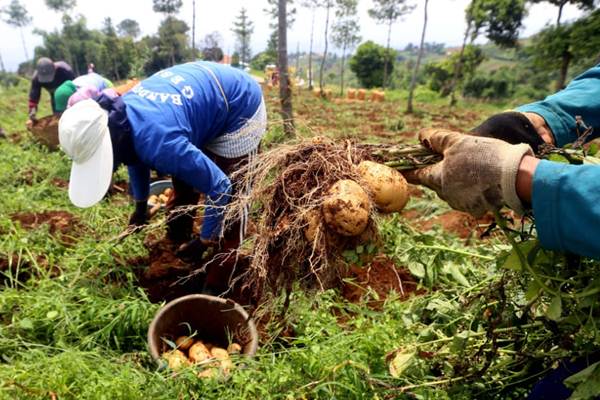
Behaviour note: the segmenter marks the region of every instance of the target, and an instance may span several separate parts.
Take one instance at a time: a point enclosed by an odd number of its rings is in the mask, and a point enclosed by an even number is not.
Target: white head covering
[[[108,113],[104,110],[93,100],[88,99],[77,103],[65,111],[62,115],[59,122],[59,139],[61,147],[73,161],[71,171],[69,185],[69,197],[73,204],[79,207],[90,207],[102,199],[109,187],[111,180],[113,168],[113,158],[112,145],[108,125]]]

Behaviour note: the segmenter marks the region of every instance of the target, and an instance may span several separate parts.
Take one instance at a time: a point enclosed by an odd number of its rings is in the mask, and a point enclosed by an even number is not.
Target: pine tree
[[[246,9],[242,7],[236,21],[234,21],[234,26],[232,30],[236,37],[237,41],[237,51],[239,55],[241,63],[245,65],[249,62],[251,55],[250,38],[254,30],[253,23],[248,18]]]

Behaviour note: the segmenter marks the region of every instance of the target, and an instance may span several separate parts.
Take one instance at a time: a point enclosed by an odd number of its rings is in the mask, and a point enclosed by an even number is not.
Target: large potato
[[[345,179],[337,182],[330,188],[327,195],[322,204],[322,212],[325,221],[330,228],[341,235],[346,236],[353,236],[360,235],[368,225],[370,209],[370,200],[368,195],[364,189],[357,183],[353,180]]]
[[[211,353],[208,349],[202,342],[198,341],[191,346],[188,353],[190,360],[194,363],[198,363],[206,360],[211,357]]]
[[[401,173],[385,165],[369,161],[363,161],[358,165],[357,169],[373,198],[373,200],[380,211],[387,213],[401,211],[405,206],[409,198],[407,182]]]
[[[188,359],[183,352],[177,350],[173,350],[163,354],[163,356],[167,361],[170,369],[177,371],[191,364]]]
[[[191,337],[187,336],[181,336],[177,338],[175,342],[178,349],[182,351],[186,351],[193,345],[194,341],[195,340]]]

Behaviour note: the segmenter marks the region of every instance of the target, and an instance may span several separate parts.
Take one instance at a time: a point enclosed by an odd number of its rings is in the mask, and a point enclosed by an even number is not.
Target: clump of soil
[[[36,229],[43,225],[48,225],[49,233],[54,236],[65,245],[71,245],[76,241],[75,234],[81,231],[82,227],[77,217],[68,212],[59,210],[53,211],[46,211],[35,213],[24,212],[11,214],[11,219],[20,224],[22,228],[29,230]]]
[[[14,255],[11,256],[7,255],[0,255],[0,283],[4,285],[8,283],[12,278],[20,282],[25,282],[31,277],[31,266],[29,262]]]
[[[401,299],[405,299],[414,294],[421,294],[425,292],[424,289],[418,289],[418,283],[412,275],[407,269],[397,267],[390,259],[384,256],[377,256],[369,265],[363,266],[351,266],[347,278],[344,282],[342,289],[342,294],[345,299],[351,302],[356,303],[362,302],[366,293],[371,289],[377,294],[377,298],[369,299],[366,304],[372,308],[379,309],[382,307],[390,292],[394,291]]]
[[[235,252],[230,252],[207,256],[202,262],[191,264],[185,263],[175,255],[177,245],[166,238],[159,239],[152,237],[148,237],[145,244],[148,249],[148,256],[128,260],[129,265],[136,267],[135,271],[139,284],[147,293],[150,301],[155,302],[169,301],[188,294],[209,292],[215,295],[221,295],[244,305],[250,304],[252,300],[247,290],[242,290],[241,282],[236,279],[238,275],[246,270],[249,263],[249,257],[241,255]]]

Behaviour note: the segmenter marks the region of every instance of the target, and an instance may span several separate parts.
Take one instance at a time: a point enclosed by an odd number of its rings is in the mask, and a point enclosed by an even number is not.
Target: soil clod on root
[[[341,259],[342,252],[374,239],[377,232],[373,218],[375,211],[371,208],[366,230],[359,236],[342,236],[325,224],[321,208],[330,188],[340,180],[350,179],[365,187],[355,167],[361,161],[371,159],[372,149],[367,146],[354,144],[348,141],[336,142],[318,137],[295,144],[282,145],[258,155],[245,167],[235,173],[232,180],[240,180],[242,188],[253,188],[249,192],[239,191],[234,197],[226,212],[225,220],[228,225],[242,218],[248,218],[256,225],[256,233],[252,238],[253,256],[244,276],[237,276],[244,281],[244,286],[252,289],[254,298],[259,298],[266,292],[278,292],[284,288],[290,289],[294,282],[300,282],[304,289],[325,289],[338,286],[344,276]]]

